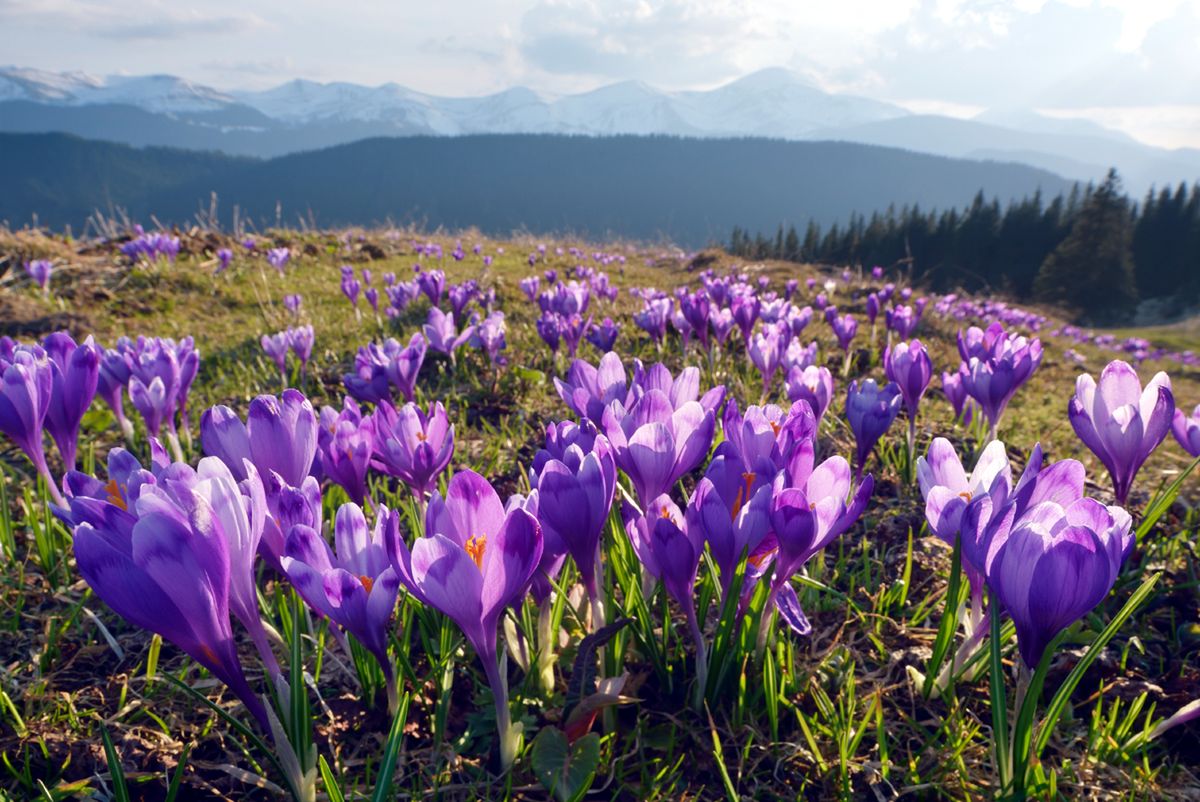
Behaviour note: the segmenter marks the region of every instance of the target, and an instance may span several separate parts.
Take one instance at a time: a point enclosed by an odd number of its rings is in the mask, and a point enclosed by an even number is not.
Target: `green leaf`
[[[396,714],[391,727],[375,790],[372,796],[372,802],[381,802],[395,798],[392,792],[392,779],[407,717],[410,699],[409,694],[405,693],[401,698]]]
[[[101,733],[107,766],[112,786],[112,799],[116,802],[130,802],[129,791],[120,761],[106,727],[101,726]]]
[[[958,627],[958,611],[961,595],[961,538],[956,538],[953,549],[951,572],[948,589],[945,596],[945,608],[936,637],[931,657],[926,668],[926,675],[922,693],[925,698],[929,699],[934,689],[936,680],[952,644],[955,632]]]
[[[329,798],[330,802],[345,802],[345,797],[333,773],[323,755],[318,757],[318,764],[324,787]]]
[[[1147,599],[1161,576],[1161,571],[1146,578],[1108,625],[1096,638],[1056,692],[1041,723],[1030,763],[1035,763],[1048,743],[1051,734],[1066,706],[1071,695],[1092,663],[1108,643],[1132,615]]]
[[[1142,521],[1136,529],[1136,538],[1139,543],[1169,509],[1179,494],[1183,483],[1188,477],[1200,464],[1200,458],[1197,458],[1168,486],[1157,494],[1145,510]]]
[[[167,795],[164,802],[174,802],[178,795],[185,768],[192,748],[192,744],[188,744],[184,749],[180,756],[176,769],[172,776]]]
[[[553,727],[543,727],[532,743],[531,755],[534,772],[544,787],[563,802],[571,802],[582,798],[591,787],[600,760],[600,736],[592,732],[569,745],[565,732]]]

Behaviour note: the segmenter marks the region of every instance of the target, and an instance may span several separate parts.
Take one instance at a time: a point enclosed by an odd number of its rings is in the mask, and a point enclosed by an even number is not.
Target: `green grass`
[[[637,618],[604,648],[608,676],[628,672],[623,701],[598,715],[599,756],[591,799],[982,799],[995,784],[987,665],[930,699],[907,669],[923,671],[934,647],[950,574],[950,550],[924,532],[921,495],[901,479],[901,457],[871,458],[877,489],[862,522],[813,563],[797,591],[814,628],[808,639],[777,629],[760,659],[752,654],[763,598],[754,597],[742,636],[728,629],[709,569],[702,566],[697,598],[720,671],[695,706],[692,638],[661,588],[643,599],[640,572],[616,518],[606,537],[605,615]],[[443,401],[457,428],[454,469],[469,467],[493,479],[503,494],[520,491],[547,422],[568,417],[551,380],[566,371],[566,358],[553,359],[534,331],[535,309],[517,289],[535,240],[488,241],[466,233],[467,259],[450,260],[455,237],[364,234],[384,259],[334,233],[272,232],[273,243],[304,251],[282,278],[260,258],[239,257],[227,274],[214,277],[211,251],[196,247],[173,266],[131,270],[110,253],[24,236],[0,238],[0,247],[64,258],[47,300],[19,280],[0,287],[6,325],[28,333],[61,320],[107,345],[120,335],[194,336],[203,358],[191,401],[193,435],[202,409],[223,402],[242,412],[255,394],[279,391],[279,377],[257,341],[293,322],[281,303],[286,292],[303,295],[302,321],[315,326],[316,346],[305,389],[317,404],[340,405],[342,380],[359,346],[385,335],[405,339],[425,320],[423,299],[395,321],[355,316],[339,290],[340,264],[408,277],[412,269],[411,238],[441,242],[449,283],[470,277],[496,289],[507,319],[510,365],[501,371],[466,349],[455,366],[430,353],[418,384],[418,402]],[[176,649],[120,621],[78,579],[65,530],[49,517],[21,454],[4,441],[0,520],[0,560],[0,797],[67,798],[112,786],[114,760],[132,797],[162,798],[178,783],[178,798],[274,799],[283,780],[228,722],[162,677],[194,685],[226,714],[239,717],[242,707]],[[494,776],[492,702],[476,658],[452,624],[407,599],[397,612],[393,650],[408,705],[403,721],[362,702],[357,667],[320,622],[297,619],[283,583],[263,570],[264,613],[305,664],[322,796],[366,799],[387,783],[401,799],[546,799],[527,753],[507,777]],[[1048,675],[1045,701],[1146,575],[1164,572],[1151,600],[1110,643],[1079,683],[1042,758],[1043,791],[1064,798],[1183,798],[1192,791],[1200,752],[1184,729],[1149,744],[1135,737],[1200,693],[1196,662],[1197,514],[1180,502],[1151,530],[1108,600],[1067,633]],[[1108,492],[1104,470],[1076,439],[1065,414],[1079,368],[1061,355],[1070,344],[1047,338],[1044,364],[1011,405],[999,434],[1021,460],[1039,440],[1051,459],[1081,458],[1100,496]],[[510,661],[514,719],[523,722],[527,749],[541,727],[561,726],[569,678],[587,607],[569,592],[578,577],[567,568],[556,613],[568,638],[556,658],[553,690]],[[639,302],[623,293],[614,306],[599,305],[623,326],[616,349],[624,356],[701,367],[703,388],[723,382],[742,406],[761,394],[761,381],[736,344],[708,363],[695,347],[684,356],[673,339],[659,353],[629,319]],[[666,288],[698,281],[683,261],[621,244],[627,262],[606,269],[616,285]],[[1141,470],[1131,504],[1135,514],[1189,462],[1170,438]],[[930,392],[918,422],[918,454],[940,433],[969,449],[978,447],[938,392]],[[953,324],[929,310],[919,332],[940,370],[957,365]],[[87,418],[81,455],[98,463],[121,437],[99,401]],[[841,414],[847,382],[841,379],[821,434],[821,455],[853,452]],[[1181,405],[1200,403],[1200,372],[1148,363],[1140,371],[1169,370]],[[772,263],[745,267],[781,290],[784,279],[814,274],[812,268]],[[827,326],[818,318],[807,330],[836,376],[842,362]],[[538,643],[533,603],[511,622],[511,640]],[[468,250],[475,241],[506,252],[487,269]],[[390,505],[408,506],[400,489],[378,481],[374,490]],[[1087,370],[1095,374],[1112,355],[1084,345]],[[1200,346],[1192,332],[1169,340],[1141,335],[1180,348]],[[546,267],[568,272],[575,260],[554,256],[551,242]],[[400,755],[393,774],[383,758],[389,743]],[[1192,476],[1180,498],[1195,503],[1198,483]],[[903,442],[903,419],[888,434],[892,446]],[[1007,628],[1001,666],[1015,659]],[[861,316],[861,304],[839,297],[839,307]],[[199,441],[183,444],[190,461],[200,458]],[[579,356],[594,362],[600,356],[585,342]],[[876,360],[858,376],[883,376]],[[785,400],[777,377],[770,400]],[[404,740],[388,739],[395,720]]]

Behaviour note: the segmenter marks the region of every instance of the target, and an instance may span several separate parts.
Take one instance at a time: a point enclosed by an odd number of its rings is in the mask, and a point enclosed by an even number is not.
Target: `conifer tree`
[[[1089,193],[1084,201],[1068,235],[1045,259],[1034,282],[1034,294],[1039,300],[1065,304],[1095,322],[1113,322],[1130,313],[1137,299],[1132,256],[1132,222],[1128,200],[1121,194],[1119,176],[1112,168],[1103,184]]]

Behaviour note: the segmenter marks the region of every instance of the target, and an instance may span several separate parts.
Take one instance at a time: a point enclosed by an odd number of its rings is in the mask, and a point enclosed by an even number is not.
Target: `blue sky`
[[[1200,147],[1200,0],[841,0],[837,3],[796,0],[448,0],[435,4],[396,0],[294,0],[285,4],[250,0],[211,0],[202,4],[156,0],[0,0],[5,62],[21,66],[105,74],[171,73],[220,88],[265,88],[293,78],[375,84],[393,81],[424,91],[450,95],[482,94],[521,84],[552,93],[576,91],[631,78],[664,88],[707,88],[767,66],[788,66],[821,87],[900,103],[916,110],[968,115],[986,108],[1034,108],[1058,115],[1086,116],[1158,145]]]

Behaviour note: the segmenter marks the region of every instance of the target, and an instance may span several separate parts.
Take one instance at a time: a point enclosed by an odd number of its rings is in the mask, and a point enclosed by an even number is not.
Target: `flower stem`
[[[707,649],[696,614],[694,603],[688,603],[686,613],[689,626],[696,648],[696,665],[697,683],[695,705],[697,709],[701,708],[707,689],[708,665],[708,658]]]

